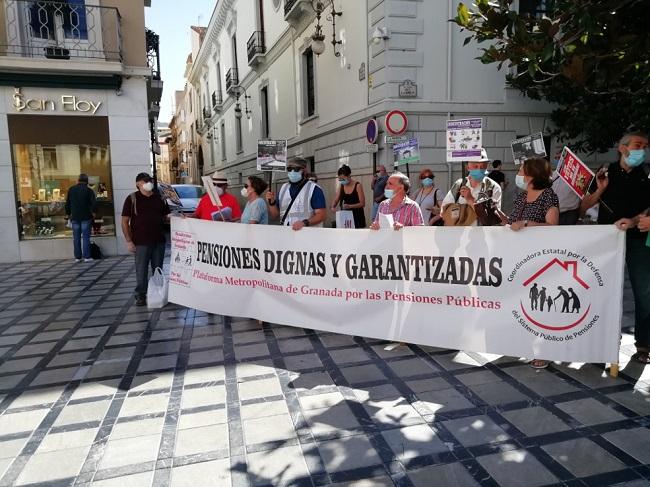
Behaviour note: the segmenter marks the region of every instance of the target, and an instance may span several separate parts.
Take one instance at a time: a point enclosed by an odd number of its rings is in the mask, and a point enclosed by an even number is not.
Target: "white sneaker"
[[[84,259],[84,262],[88,263],[89,262],[93,262],[93,259],[91,258],[88,258]]]
[[[82,262],[82,259],[75,259],[75,263],[79,263]]]

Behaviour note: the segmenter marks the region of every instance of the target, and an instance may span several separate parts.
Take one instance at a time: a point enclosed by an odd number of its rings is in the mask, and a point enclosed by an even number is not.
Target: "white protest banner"
[[[583,362],[617,362],[622,305],[624,234],[612,226],[535,227],[516,232],[504,227],[429,228],[411,226],[398,231],[346,230],[310,228],[296,232],[280,226],[244,225],[174,218],[171,231],[172,239],[169,301],[216,314],[253,318],[279,324],[455,349],[541,359]]]
[[[286,171],[287,155],[287,139],[283,140],[258,140],[257,171]]]
[[[582,199],[587,193],[595,175],[591,169],[578,158],[568,147],[564,147],[558,166],[557,171],[561,179],[568,184],[571,189],[575,192],[578,197]]]
[[[511,141],[511,147],[513,155],[513,160],[516,165],[522,164],[527,159],[535,157],[544,157],[547,155],[544,143],[542,131],[538,133],[519,138]]]
[[[447,139],[446,143],[447,157],[447,162],[479,161],[481,159],[482,137],[482,118],[472,118],[474,119],[452,120],[447,120]]]

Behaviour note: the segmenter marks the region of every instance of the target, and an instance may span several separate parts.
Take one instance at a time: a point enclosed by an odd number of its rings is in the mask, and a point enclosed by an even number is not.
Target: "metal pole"
[[[150,123],[151,153],[152,152],[153,164],[152,177],[153,175],[154,192],[157,192],[158,190],[157,169],[155,147],[155,120],[151,120]]]

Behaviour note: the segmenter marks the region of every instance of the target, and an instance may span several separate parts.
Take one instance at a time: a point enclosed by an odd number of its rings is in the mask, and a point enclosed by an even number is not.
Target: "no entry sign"
[[[406,132],[408,125],[408,121],[407,117],[403,111],[397,110],[391,110],[385,117],[385,125],[387,132],[393,135],[400,135]]]

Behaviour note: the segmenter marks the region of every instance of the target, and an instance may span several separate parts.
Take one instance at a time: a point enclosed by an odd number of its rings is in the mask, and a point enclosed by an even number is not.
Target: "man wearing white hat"
[[[205,194],[201,199],[195,212],[192,217],[206,220],[217,221],[225,221],[236,222],[240,220],[241,216],[241,209],[237,200],[234,196],[227,192],[228,182],[225,174],[218,172],[212,173],[212,183],[214,184],[216,191],[220,198],[222,206],[217,206],[213,205],[209,195]]]
[[[290,181],[282,186],[277,196],[271,191],[267,192],[266,198],[270,206],[269,213],[272,218],[279,218],[282,226],[291,226],[293,230],[300,230],[305,227],[316,226],[321,227],[326,217],[326,200],[322,189],[315,183],[305,178],[307,161],[300,157],[293,157],[287,161],[287,176]]]
[[[442,208],[444,213],[445,207],[453,203],[473,205],[478,201],[486,197],[491,198],[493,202],[499,210],[501,209],[502,191],[501,186],[486,175],[488,165],[490,161],[485,149],[481,149],[481,157],[480,161],[468,161],[466,164],[468,175],[456,181],[445,197],[442,203]],[[474,221],[474,225],[478,224]]]

